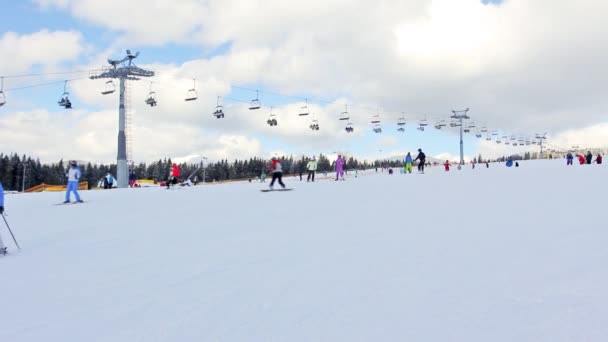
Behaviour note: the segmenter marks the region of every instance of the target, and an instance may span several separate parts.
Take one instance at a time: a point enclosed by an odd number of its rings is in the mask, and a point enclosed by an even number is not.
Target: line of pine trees
[[[66,184],[65,174],[69,163],[62,160],[57,163],[49,164],[43,164],[38,160],[26,155],[20,156],[16,154],[0,154],[0,180],[6,190],[19,191],[44,183],[49,184]],[[203,181],[203,173],[207,182],[241,179],[257,179],[263,172],[268,173],[269,165],[269,160],[257,157],[246,160],[235,160],[231,163],[226,159],[213,163],[205,164],[205,171],[199,170],[196,174],[199,181]],[[137,179],[152,179],[160,182],[167,179],[171,168],[172,162],[170,158],[164,158],[149,164],[143,163],[131,165],[131,170],[135,172]],[[80,166],[82,174],[81,181],[88,181],[90,187],[96,187],[100,180],[108,173],[116,178],[116,164],[94,164],[88,163]],[[359,161],[352,156],[346,160],[346,170],[375,168],[380,167],[400,167],[402,162],[384,160],[371,163]],[[295,159],[290,156],[280,158],[284,173],[289,174],[307,173],[306,165],[310,159],[306,157]],[[335,160],[331,161],[321,153],[317,158],[317,172],[331,172],[335,170]],[[183,179],[187,178],[199,168],[200,164],[188,163],[180,163],[180,167]]]

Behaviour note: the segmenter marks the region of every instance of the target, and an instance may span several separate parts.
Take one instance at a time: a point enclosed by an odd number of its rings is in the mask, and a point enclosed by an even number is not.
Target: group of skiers
[[[591,164],[594,162],[598,164],[602,164],[602,156],[599,152],[594,161],[593,156],[593,155],[589,150],[586,155],[578,154],[576,156],[578,160],[580,165],[587,164]],[[572,153],[568,152],[566,156],[567,164],[568,165],[573,165],[573,161],[574,157]]]

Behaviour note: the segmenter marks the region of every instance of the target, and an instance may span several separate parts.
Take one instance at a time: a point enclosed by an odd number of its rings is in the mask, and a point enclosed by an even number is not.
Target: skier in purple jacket
[[[338,181],[339,179],[344,180],[344,169],[343,171],[344,165],[344,160],[341,155],[338,155],[338,157],[336,161],[336,179],[334,180]]]

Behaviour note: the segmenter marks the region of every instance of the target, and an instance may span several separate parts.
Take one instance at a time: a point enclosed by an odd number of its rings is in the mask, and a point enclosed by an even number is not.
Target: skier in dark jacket
[[[424,173],[424,168],[426,159],[426,155],[424,154],[420,148],[419,147],[418,152],[419,152],[417,156],[414,160],[414,162],[418,160],[419,161],[418,166],[418,171],[422,173]]]
[[[573,161],[574,157],[573,157],[572,153],[568,152],[566,156],[567,161],[567,165],[573,165]]]
[[[591,152],[589,150],[586,156],[585,155],[586,161],[587,164],[592,164],[593,156]]]

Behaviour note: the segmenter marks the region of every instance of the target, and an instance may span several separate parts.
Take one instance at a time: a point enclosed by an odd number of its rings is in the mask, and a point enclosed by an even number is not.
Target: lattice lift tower
[[[119,124],[118,141],[117,164],[117,175],[118,188],[124,188],[128,187],[128,168],[126,138],[125,131],[126,123],[125,96],[126,80],[138,80],[142,77],[151,77],[155,75],[154,71],[146,70],[138,67],[133,63],[133,59],[138,58],[139,52],[132,54],[130,50],[126,50],[127,56],[121,60],[116,60],[108,59],[108,62],[111,66],[100,73],[90,76],[90,79],[99,79],[104,78],[115,79],[119,79]]]

